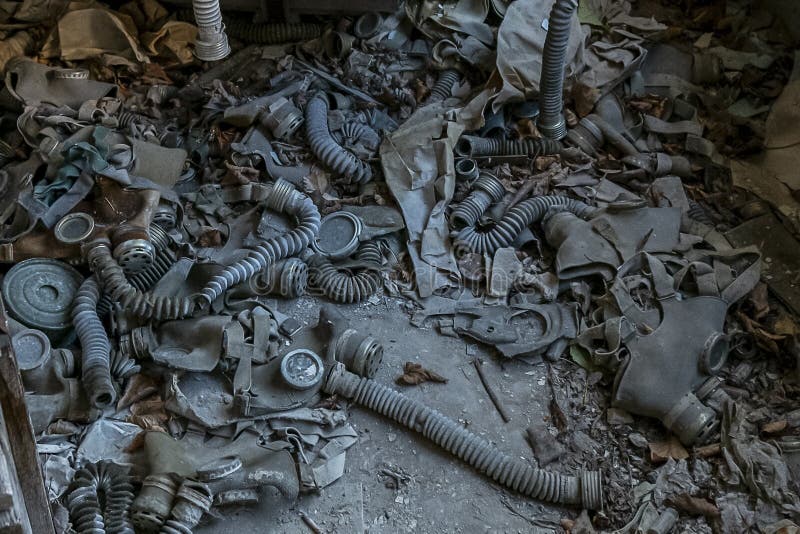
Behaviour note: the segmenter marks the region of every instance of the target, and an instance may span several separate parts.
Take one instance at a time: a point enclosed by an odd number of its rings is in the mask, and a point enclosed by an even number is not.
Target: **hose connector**
[[[567,133],[567,127],[565,118],[563,114],[563,97],[564,73],[571,26],[573,16],[578,6],[578,0],[556,0],[550,13],[548,21],[548,28],[543,53],[540,83],[540,112],[537,122],[537,127],[542,135],[550,139],[557,140],[563,139]]]
[[[217,61],[223,59],[229,55],[231,51],[222,17],[219,0],[193,0],[192,5],[198,30],[195,46],[195,56],[202,61]]]

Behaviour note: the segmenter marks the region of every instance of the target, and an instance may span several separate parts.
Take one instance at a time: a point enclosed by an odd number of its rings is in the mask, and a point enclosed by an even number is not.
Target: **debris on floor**
[[[341,3],[135,0],[125,3],[19,0],[0,4],[0,185],[0,379],[0,531],[37,533],[320,532],[800,532],[800,325],[798,150],[799,10],[784,2],[661,0],[468,0]]]

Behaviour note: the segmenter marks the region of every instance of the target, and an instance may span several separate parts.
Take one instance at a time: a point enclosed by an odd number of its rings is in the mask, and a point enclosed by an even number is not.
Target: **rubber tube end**
[[[565,119],[562,114],[555,120],[545,120],[540,114],[540,119],[537,123],[537,128],[542,135],[547,138],[558,141],[562,140],[567,134],[567,127]]]
[[[200,61],[209,62],[222,60],[230,54],[231,50],[223,24],[220,31],[211,31],[201,28],[195,42],[195,55]]]
[[[585,471],[580,474],[580,483],[581,503],[583,507],[588,510],[599,510],[603,508],[603,491],[602,474],[598,471]]]

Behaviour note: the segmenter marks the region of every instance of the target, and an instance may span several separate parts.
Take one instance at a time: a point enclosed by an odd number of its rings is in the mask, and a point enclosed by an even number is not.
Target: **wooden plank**
[[[6,336],[0,336],[0,408],[3,412],[10,448],[22,493],[26,511],[25,515],[29,519],[31,531],[37,534],[56,534],[36,449],[36,442],[24,400],[24,392],[18,367],[11,348],[10,339]],[[23,525],[27,522],[22,517]]]

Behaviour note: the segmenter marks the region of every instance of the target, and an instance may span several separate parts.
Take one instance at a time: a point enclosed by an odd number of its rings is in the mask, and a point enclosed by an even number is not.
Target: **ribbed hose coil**
[[[329,168],[346,178],[349,183],[357,183],[361,184],[369,182],[372,178],[372,171],[369,165],[351,152],[339,145],[330,133],[328,122],[328,99],[322,94],[316,94],[308,103],[306,107],[306,134],[312,153]]]
[[[562,147],[559,142],[548,139],[532,139],[510,140],[490,138],[485,138],[474,136],[462,136],[456,144],[456,152],[462,156],[471,157],[504,156],[526,156],[532,158],[548,155],[555,155],[561,153]]]
[[[319,37],[322,33],[322,25],[310,23],[289,24],[285,23],[255,23],[240,19],[227,20],[227,31],[229,35],[246,43],[268,45],[310,40]]]
[[[130,358],[120,350],[112,350],[110,361],[110,371],[113,378],[117,381],[121,383],[128,378],[141,371],[141,367],[135,359]]]
[[[598,509],[602,507],[602,481],[598,472],[584,472],[578,477],[568,476],[537,469],[516,458],[509,457],[486,440],[474,434],[442,413],[368,378],[363,378],[345,370],[341,364],[332,370],[324,385],[324,391],[329,394],[339,394],[354,402],[392,419],[408,428],[421,433],[425,437],[506,487],[532,498],[565,505],[580,505],[588,509]]]
[[[201,61],[216,61],[224,58],[231,52],[222,17],[219,0],[192,0],[192,6],[196,24],[199,29],[195,43],[195,54]]]
[[[318,254],[309,259],[309,286],[318,290],[333,301],[341,303],[355,303],[363,301],[376,293],[381,286],[382,282],[381,272],[382,256],[380,248],[376,242],[364,242],[356,254],[356,259],[362,264],[354,270],[348,269],[342,269],[323,256]]]
[[[200,295],[207,303],[211,303],[228,289],[264,271],[266,267],[282,259],[297,255],[309,246],[319,233],[320,223],[320,215],[312,200],[302,193],[295,191],[289,183],[279,179],[274,183],[265,203],[268,208],[296,217],[297,226],[286,234],[268,239],[253,248],[249,256],[225,268],[222,273],[212,278],[201,291]]]
[[[148,291],[167,273],[175,262],[175,260],[170,250],[172,241],[160,225],[154,223],[150,225],[149,230],[150,241],[154,247],[154,258],[152,263],[145,269],[130,276],[128,280],[131,286],[142,292]],[[104,317],[110,312],[112,304],[110,296],[104,294],[100,300],[97,310],[100,317]]]
[[[192,530],[199,522],[202,517],[211,507],[213,500],[213,496],[210,489],[206,484],[192,480],[184,480],[176,494],[170,517],[161,528],[160,534],[192,534]]]
[[[74,298],[71,313],[72,321],[82,348],[82,382],[93,406],[102,409],[112,404],[116,398],[116,392],[113,382],[110,367],[110,352],[111,348],[107,333],[97,314],[97,305],[101,294],[100,287],[95,277],[91,276],[83,282]]]
[[[149,118],[141,114],[128,111],[121,111],[117,116],[117,121],[120,128],[126,128],[133,124],[153,125],[153,121]]]
[[[464,228],[455,235],[454,241],[457,248],[465,248],[472,252],[493,254],[500,248],[509,246],[520,234],[523,230],[535,222],[541,220],[548,210],[553,209],[570,211],[580,218],[589,218],[600,211],[580,201],[571,199],[563,196],[550,195],[530,198],[519,203],[507,211],[501,220],[493,227],[486,231],[481,231],[473,225]]]
[[[441,71],[425,103],[430,103],[448,99],[452,94],[452,87],[461,80],[461,75],[457,70],[451,69]]]
[[[566,122],[562,112],[563,102],[564,73],[571,26],[573,15],[578,6],[578,0],[557,0],[553,6],[548,19],[548,28],[543,50],[539,100],[540,112],[537,122],[537,127],[544,136],[551,139],[559,140],[566,136],[567,130]]]
[[[188,317],[196,310],[195,301],[189,298],[169,296],[157,296],[138,290],[128,281],[124,272],[112,255],[108,244],[98,241],[89,245],[87,256],[91,268],[102,285],[104,292],[108,294],[113,302],[118,302],[133,315],[145,319],[150,319],[160,321],[180,319]]]
[[[340,131],[343,141],[347,141],[353,144],[360,143],[367,148],[373,150],[377,148],[381,141],[381,136],[370,127],[365,124],[357,122],[350,122],[343,125]]]
[[[695,200],[689,199],[689,207],[687,214],[691,219],[711,227],[715,227],[715,222],[711,217],[707,209],[701,204]]]
[[[467,197],[452,210],[449,221],[451,228],[458,230],[470,226],[474,225],[483,214],[492,204],[501,200],[505,194],[505,190],[502,184],[492,175],[488,173],[481,173],[475,181],[473,185],[473,189]]]
[[[102,461],[96,464],[90,464],[76,472],[73,483],[73,488],[67,496],[66,502],[73,528],[77,534],[135,534],[130,518],[130,510],[134,497],[132,481],[127,469],[109,462]]]
[[[287,298],[296,298],[301,296],[305,293],[308,283],[308,265],[299,258],[286,258],[268,266],[265,271],[253,278],[253,283],[261,294],[269,294],[278,295]]]

